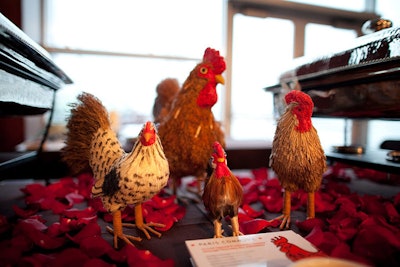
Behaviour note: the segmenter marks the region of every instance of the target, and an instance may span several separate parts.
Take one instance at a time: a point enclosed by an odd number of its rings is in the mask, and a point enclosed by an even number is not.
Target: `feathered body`
[[[243,194],[243,189],[237,178],[230,170],[227,165],[225,152],[222,147],[218,142],[215,142],[213,146],[214,152],[212,155],[212,160],[213,170],[211,176],[206,179],[204,190],[202,197],[203,202],[213,221],[214,225],[214,237],[222,237],[221,224],[221,220],[228,215],[231,219],[233,236],[240,235],[238,220],[238,209],[242,202]]]
[[[67,124],[68,132],[65,146],[62,151],[63,159],[70,167],[74,174],[89,169],[93,172],[95,180],[92,190],[93,197],[100,197],[106,210],[113,214],[116,231],[114,242],[118,236],[126,241],[120,229],[120,212],[128,205],[136,205],[135,212],[137,223],[142,227],[147,228],[143,224],[140,204],[156,194],[167,185],[169,174],[169,167],[160,139],[157,134],[153,123],[147,122],[143,127],[131,152],[127,153],[123,150],[115,133],[110,126],[109,116],[107,111],[100,101],[91,94],[84,93],[77,97],[81,103],[72,105],[71,114]]]
[[[160,123],[167,115],[170,111],[174,100],[176,96],[180,89],[180,86],[177,80],[173,78],[168,78],[163,80],[157,85],[156,90],[157,96],[155,99],[153,107],[153,117],[155,123]]]
[[[318,190],[322,181],[322,176],[326,169],[326,157],[321,145],[317,132],[312,124],[311,117],[313,109],[313,103],[311,99],[307,94],[300,91],[291,91],[284,97],[287,104],[286,110],[279,120],[274,137],[270,159],[270,165],[277,175],[282,186],[285,190],[284,211],[285,217],[281,227],[288,227],[290,220],[290,204],[290,192],[302,189],[309,194],[309,199],[307,217],[310,218],[314,217],[314,209],[313,204],[314,192]]]
[[[207,48],[204,54],[203,61],[197,65],[191,72],[185,81],[181,89],[175,98],[170,111],[166,117],[161,120],[158,129],[159,134],[164,146],[164,150],[170,166],[171,177],[175,183],[181,177],[192,175],[199,177],[204,177],[207,167],[209,156],[212,152],[212,145],[216,140],[225,146],[224,134],[219,123],[215,119],[211,109],[217,101],[218,98],[216,90],[217,83],[223,83],[222,73],[225,69],[225,61],[218,51],[210,48]]]

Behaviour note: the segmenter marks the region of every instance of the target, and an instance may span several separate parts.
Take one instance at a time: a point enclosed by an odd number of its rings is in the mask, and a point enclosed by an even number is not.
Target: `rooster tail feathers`
[[[89,161],[92,138],[99,128],[106,129],[110,127],[109,115],[107,111],[100,101],[94,96],[88,93],[82,93],[76,98],[81,102],[71,104],[71,113],[68,119],[67,126],[68,131],[65,146],[62,150],[62,160],[70,167],[72,174],[77,174],[81,172],[90,170]]]

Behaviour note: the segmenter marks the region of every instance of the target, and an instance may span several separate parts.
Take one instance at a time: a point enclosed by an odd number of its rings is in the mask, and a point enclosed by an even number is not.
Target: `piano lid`
[[[296,89],[304,91],[312,97],[315,105],[314,116],[362,118],[400,118],[400,71],[400,28],[390,28],[357,38],[351,46],[340,51],[312,59],[304,57],[294,60],[294,67],[281,74],[278,84],[270,86],[264,89],[274,93],[276,98],[290,90]],[[279,100],[275,101],[279,106]],[[277,110],[283,111],[282,107]]]

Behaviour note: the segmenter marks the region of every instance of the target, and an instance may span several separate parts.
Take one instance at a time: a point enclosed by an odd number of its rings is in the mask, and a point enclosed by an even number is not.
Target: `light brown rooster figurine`
[[[219,123],[215,119],[211,109],[217,101],[218,97],[216,87],[218,83],[225,83],[222,74],[226,67],[224,59],[215,49],[207,48],[205,51],[202,62],[196,65],[189,75],[173,101],[170,112],[164,118],[160,119],[160,123],[158,127],[158,132],[164,146],[164,150],[170,166],[171,179],[173,183],[173,193],[176,194],[179,179],[186,176],[205,177],[209,157],[212,152],[212,145],[216,140],[225,146],[224,134]]]
[[[326,158],[316,131],[312,124],[311,117],[314,105],[310,96],[303,92],[294,90],[288,93],[285,97],[285,102],[288,104],[286,110],[278,122],[272,146],[270,158],[270,165],[277,175],[282,187],[284,188],[284,195],[283,214],[276,219],[283,219],[280,228],[289,228],[290,224],[291,202],[291,192],[301,189],[307,192],[308,196],[307,209],[307,219],[315,217],[315,193],[320,187],[322,180],[322,176],[326,169]]]
[[[63,159],[70,167],[74,174],[88,169],[92,170],[95,180],[92,190],[93,197],[100,197],[106,210],[112,214],[114,229],[106,229],[114,235],[114,247],[118,248],[118,238],[131,245],[131,240],[141,241],[140,238],[123,234],[121,212],[127,205],[135,205],[135,219],[136,227],[142,231],[150,239],[149,232],[161,237],[158,232],[151,228],[151,226],[162,226],[161,224],[151,223],[145,224],[143,219],[141,203],[151,198],[167,185],[169,174],[168,162],[164,154],[162,145],[153,123],[147,122],[143,127],[131,152],[127,153],[123,150],[115,134],[111,129],[108,113],[100,101],[91,94],[84,93],[78,96],[81,103],[72,105],[71,115],[67,124],[68,132],[65,146],[62,151]]]
[[[222,219],[227,216],[229,216],[231,220],[232,230],[232,235],[235,236],[241,235],[239,229],[238,214],[238,210],[243,198],[243,189],[237,178],[230,170],[227,165],[226,156],[225,152],[221,145],[216,141],[213,146],[214,153],[212,155],[212,166],[213,170],[211,176],[206,179],[202,199],[205,207],[208,211],[213,221],[214,227],[214,237],[218,238],[222,237]]]

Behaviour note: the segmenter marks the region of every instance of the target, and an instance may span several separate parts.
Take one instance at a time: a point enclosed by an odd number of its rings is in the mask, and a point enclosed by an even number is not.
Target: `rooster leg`
[[[116,250],[118,247],[118,238],[122,239],[125,243],[132,245],[133,245],[130,240],[135,241],[141,241],[141,238],[123,234],[122,227],[121,211],[117,211],[112,214],[113,218],[113,225],[114,229],[107,227],[107,231],[110,233],[114,235],[113,241],[114,247]]]
[[[276,219],[280,220],[281,218],[282,220],[280,227],[281,231],[283,229],[289,229],[290,223],[291,202],[291,192],[287,190],[285,190],[284,194],[283,213],[282,215],[276,218]]]
[[[222,225],[221,220],[220,222],[217,218],[213,223],[214,223],[214,234],[215,232],[214,238],[221,238],[223,237],[222,232],[223,232],[222,229]]]
[[[308,192],[307,212],[307,219],[310,219],[315,217],[315,193],[313,192]]]
[[[135,207],[135,224],[124,223],[123,226],[128,227],[135,227],[142,231],[145,235],[147,239],[151,239],[149,232],[153,233],[154,234],[158,237],[160,237],[161,235],[162,234],[150,227],[165,227],[165,225],[163,224],[157,223],[153,223],[153,222],[145,224],[143,219],[142,208],[141,204],[137,204]]]
[[[234,216],[234,218],[233,216],[231,220],[232,230],[232,235],[235,236],[243,235],[244,234],[240,232],[239,227],[238,216]]]

